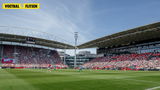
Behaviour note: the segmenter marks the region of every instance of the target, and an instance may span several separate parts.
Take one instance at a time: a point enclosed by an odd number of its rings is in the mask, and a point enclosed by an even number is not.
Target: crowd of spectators
[[[4,45],[3,48],[3,57],[1,58],[14,58],[15,62],[15,64],[14,65],[23,67],[23,66],[30,67],[46,67],[50,64],[58,66],[62,66],[67,67],[61,63],[63,63],[57,51],[55,50],[46,49],[40,48],[28,47],[16,46],[8,45]],[[3,66],[7,65],[11,65],[13,66],[13,64],[3,64]]]
[[[124,69],[135,70],[156,69],[160,69],[160,53],[156,52],[158,53],[149,53],[133,54],[129,54],[115,55],[113,56],[99,57],[89,62],[84,64],[83,67],[90,69],[105,69],[114,70],[112,69],[116,70],[120,70]]]

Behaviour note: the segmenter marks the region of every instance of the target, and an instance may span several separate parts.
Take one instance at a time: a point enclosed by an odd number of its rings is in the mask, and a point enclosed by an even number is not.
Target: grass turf
[[[77,70],[70,70],[72,69],[66,70],[52,70],[51,72],[47,70],[35,69],[37,70],[31,69],[0,69],[0,90],[144,90],[148,88],[159,87],[160,85],[160,72],[158,71],[115,71],[95,70],[85,70],[81,72]],[[157,90],[160,89],[160,88],[155,89]]]

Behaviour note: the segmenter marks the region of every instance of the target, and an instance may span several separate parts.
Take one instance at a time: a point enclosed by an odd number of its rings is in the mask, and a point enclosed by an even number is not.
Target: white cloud
[[[63,42],[66,41],[70,43],[70,44],[74,44],[74,32],[79,32],[79,41],[78,39],[79,44],[83,43],[89,40],[87,37],[91,37],[93,36],[89,32],[92,26],[92,25],[90,22],[90,16],[89,18],[90,10],[90,0],[80,0],[74,1],[76,0],[70,0],[69,2],[65,2],[65,0],[60,0],[62,1],[56,0],[50,1],[45,0],[47,1],[41,1],[41,9],[37,10],[11,10],[4,10],[0,11],[0,18],[2,18],[3,22],[0,22],[0,25],[11,26],[22,27],[26,27],[28,28],[26,29],[12,29],[14,28],[7,29],[4,31],[8,30],[8,32],[10,32],[14,30],[15,33],[31,35],[40,37],[44,37],[50,39],[59,41]],[[31,30],[27,29],[31,27]],[[2,33],[2,28],[1,31]],[[6,17],[7,15],[7,19]]]

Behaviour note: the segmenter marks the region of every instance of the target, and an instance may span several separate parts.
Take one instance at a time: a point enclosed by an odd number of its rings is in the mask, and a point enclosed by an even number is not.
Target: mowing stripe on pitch
[[[156,84],[160,84],[159,82],[149,81],[143,80],[131,79],[122,79],[125,80],[130,80],[139,82],[152,83]]]

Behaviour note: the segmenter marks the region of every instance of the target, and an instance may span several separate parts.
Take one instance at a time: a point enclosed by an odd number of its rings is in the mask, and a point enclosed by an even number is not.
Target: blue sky
[[[29,28],[31,29],[18,29],[20,30],[12,29],[0,29],[0,32],[3,32],[24,34],[36,36],[41,36],[54,40],[58,40],[73,44],[74,40],[74,35],[73,37],[74,32],[79,32],[79,38],[78,43],[81,44],[91,40],[115,33],[140,26],[160,21],[160,0],[0,0],[0,4],[5,3],[40,3],[41,5],[41,9],[37,10],[6,10],[0,9],[0,20],[1,18],[0,26],[18,27]],[[93,53],[96,50],[92,50]]]

